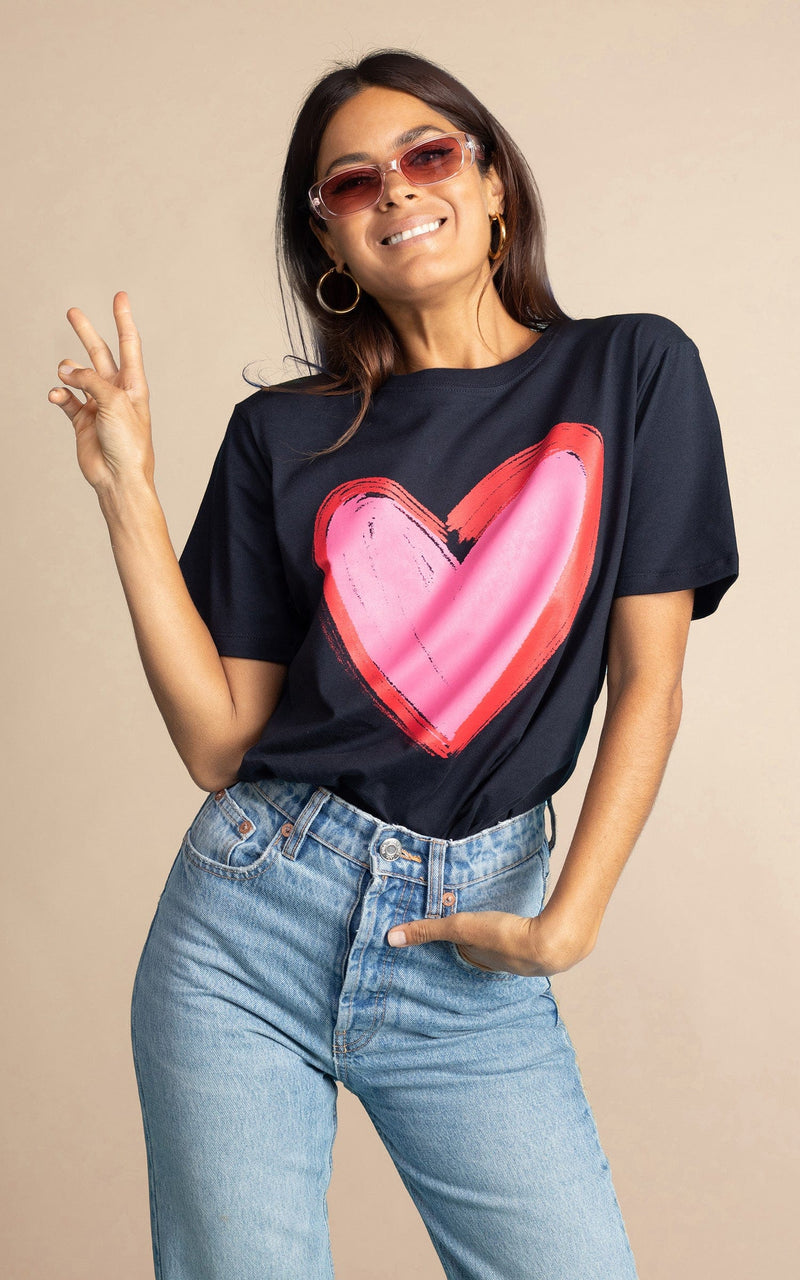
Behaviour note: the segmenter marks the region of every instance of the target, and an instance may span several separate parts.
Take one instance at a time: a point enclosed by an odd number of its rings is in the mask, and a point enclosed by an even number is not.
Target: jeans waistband
[[[555,817],[550,798],[526,811],[466,837],[451,840],[428,836],[400,824],[387,822],[345,800],[326,787],[272,777],[262,777],[251,784],[294,824],[285,851],[290,857],[309,830],[334,849],[367,865],[371,862],[386,871],[427,879],[435,868],[440,868],[452,883],[466,883],[504,869],[540,850],[544,843],[551,849],[555,842]],[[546,837],[545,808],[551,811],[551,838]]]

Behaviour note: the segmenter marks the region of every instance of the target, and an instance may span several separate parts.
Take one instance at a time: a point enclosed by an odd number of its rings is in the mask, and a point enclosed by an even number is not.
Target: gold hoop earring
[[[351,306],[341,309],[333,308],[326,303],[322,296],[321,291],[323,283],[327,277],[337,270],[334,265],[320,277],[316,287],[316,297],[321,307],[330,314],[341,315],[351,312],[357,305],[361,295],[360,285],[345,268],[340,274],[346,275],[352,280],[356,287],[356,296],[354,301]]]
[[[499,213],[494,215],[490,215],[490,223],[494,223],[495,221],[499,224],[500,232],[499,242],[495,251],[489,250],[489,258],[494,261],[499,258],[502,254],[506,239],[506,229],[503,217]],[[491,230],[490,232],[490,246],[491,244]]]

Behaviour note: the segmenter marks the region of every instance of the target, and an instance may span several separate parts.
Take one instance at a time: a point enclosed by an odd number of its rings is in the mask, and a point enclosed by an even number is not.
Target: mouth
[[[446,222],[446,218],[434,219],[404,231],[384,238],[380,243],[385,246],[390,247],[424,236],[435,234],[442,225]]]

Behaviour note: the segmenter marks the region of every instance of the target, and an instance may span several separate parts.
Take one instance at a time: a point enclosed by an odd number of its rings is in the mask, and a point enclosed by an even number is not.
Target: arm
[[[101,509],[108,526],[113,553],[132,620],[139,653],[152,692],[172,740],[192,779],[204,790],[211,791],[232,783],[245,750],[258,740],[280,696],[287,669],[284,664],[237,658],[221,658],[207,627],[191,599],[171,542],[164,514],[154,487],[144,481],[98,492]]]
[[[613,603],[610,620],[607,683],[607,708],[596,758],[569,851],[552,894],[538,919],[542,925],[547,921],[557,969],[567,968],[592,952],[605,910],[624,866],[651,811],[680,722],[682,707],[681,678],[694,594],[690,589],[651,595],[618,597]]]
[[[529,976],[554,974],[569,968],[591,953],[613,889],[652,808],[679,725],[682,705],[681,675],[693,604],[694,589],[666,593],[620,597],[613,602],[609,625],[607,709],[597,755],[571,845],[553,893],[543,909],[533,918],[500,911],[461,912],[409,921],[386,935],[390,944],[403,946],[444,939],[457,943],[465,959],[481,968],[514,972]]]
[[[287,672],[283,663],[220,657],[211,635],[193,602],[174,551],[153,481],[155,466],[149,410],[149,393],[142,360],[141,344],[125,291],[118,291],[113,302],[120,347],[119,369],[110,349],[78,307],[66,313],[92,360],[92,369],[67,362],[59,368],[60,378],[86,395],[85,403],[64,387],[51,390],[49,400],[59,404],[74,427],[79,466],[98,497],[109,531],[113,550],[146,676],[170,735],[194,782],[207,791],[231,784],[245,751],[258,739],[277,702]]]

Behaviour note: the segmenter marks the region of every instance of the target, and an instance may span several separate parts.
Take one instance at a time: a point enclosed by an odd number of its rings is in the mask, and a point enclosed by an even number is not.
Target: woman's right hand
[[[73,393],[60,387],[49,391],[48,400],[61,406],[75,429],[78,463],[85,478],[98,494],[119,489],[127,483],[144,480],[152,487],[155,466],[149,407],[149,391],[143,367],[140,337],[133,320],[127,293],[120,291],[114,295],[113,310],[119,339],[120,361],[118,368],[109,346],[99,335],[85,315],[75,306],[67,310],[67,318],[89,354],[94,368],[82,367],[65,360],[59,367],[58,374],[62,381],[84,392],[87,401],[83,402]]]

